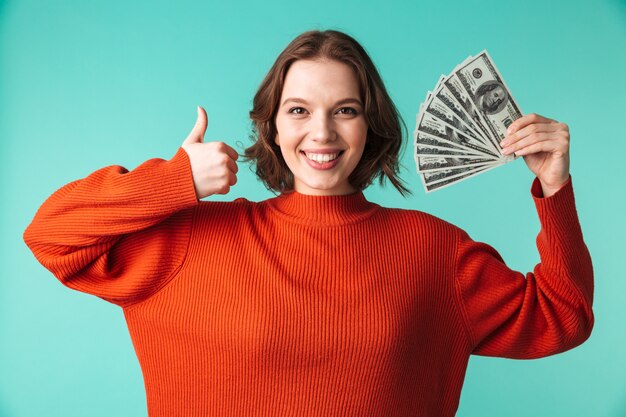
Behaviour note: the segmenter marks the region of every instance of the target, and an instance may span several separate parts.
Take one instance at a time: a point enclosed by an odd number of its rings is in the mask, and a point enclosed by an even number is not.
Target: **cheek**
[[[281,141],[283,145],[287,145],[291,138],[292,138],[298,133],[295,125],[294,127],[294,123],[287,120],[283,120],[277,117],[275,127],[276,125],[276,130],[275,143],[279,146]]]
[[[361,123],[353,129],[353,134],[352,136],[354,145],[353,146],[357,147],[364,148],[367,139],[368,131],[368,127],[365,123]]]
[[[294,150],[301,143],[303,135],[305,135],[305,131],[297,125],[287,123],[280,126],[276,126],[276,135],[274,139],[275,143],[285,152]]]

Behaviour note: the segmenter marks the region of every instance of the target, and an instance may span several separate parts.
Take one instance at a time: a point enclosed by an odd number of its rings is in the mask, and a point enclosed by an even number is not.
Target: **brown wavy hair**
[[[406,126],[390,97],[374,64],[364,49],[357,41],[347,34],[334,30],[316,31],[304,32],[295,38],[280,54],[265,77],[254,97],[252,109],[249,114],[252,121],[252,139],[255,143],[244,151],[245,160],[255,162],[257,175],[269,190],[281,192],[294,190],[294,178],[283,158],[280,148],[274,141],[277,131],[275,121],[286,74],[292,63],[301,59],[329,59],[338,61],[348,65],[354,70],[358,80],[362,102],[364,103],[364,114],[368,127],[366,142],[363,154],[355,169],[348,178],[351,185],[359,190],[363,190],[378,177],[382,186],[385,178],[389,179],[395,188],[404,196],[410,193],[398,175],[399,169],[399,156],[403,143],[403,134],[406,130]]]

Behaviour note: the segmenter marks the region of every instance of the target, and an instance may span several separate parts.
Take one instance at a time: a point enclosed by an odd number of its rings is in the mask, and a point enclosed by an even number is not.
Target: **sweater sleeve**
[[[558,353],[576,347],[588,338],[592,330],[594,319],[592,310],[593,290],[593,274],[591,258],[584,242],[576,211],[571,178],[557,193],[544,199],[539,181],[535,178],[531,190],[538,213],[541,229],[536,240],[541,262],[525,275],[509,269],[504,263],[500,255],[489,245],[473,241],[465,232],[459,231],[456,259],[456,282],[463,314],[470,334],[474,354],[522,359],[538,358]]]
[[[145,299],[163,287],[182,265],[188,248],[194,207],[198,204],[188,157],[180,147],[172,160],[150,159],[131,171],[119,166],[110,166],[96,171],[85,178],[69,183],[55,192],[45,201],[24,233],[23,238],[41,264],[48,269],[65,285],[76,290],[92,294],[124,307],[134,304]]]

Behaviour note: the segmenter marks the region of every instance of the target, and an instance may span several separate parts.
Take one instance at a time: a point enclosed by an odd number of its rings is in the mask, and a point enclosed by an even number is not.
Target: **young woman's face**
[[[284,160],[294,176],[294,189],[300,193],[315,195],[340,195],[356,192],[355,188],[349,183],[348,178],[357,165],[363,153],[368,127],[364,117],[357,78],[351,67],[338,61],[328,60],[298,60],[293,63],[287,72],[276,118],[277,135],[274,142],[280,147]]]

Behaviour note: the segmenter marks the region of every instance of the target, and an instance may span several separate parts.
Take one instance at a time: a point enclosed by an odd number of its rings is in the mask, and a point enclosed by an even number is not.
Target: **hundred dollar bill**
[[[496,143],[496,139],[487,127],[486,122],[474,104],[474,103],[468,93],[464,89],[462,84],[455,73],[453,73],[445,79],[443,83],[456,100],[462,107],[465,112],[473,122],[490,141],[492,146],[491,147],[495,149],[500,149]]]
[[[491,132],[496,139],[497,146],[501,149],[499,143],[506,135],[506,130],[511,123],[523,115],[498,70],[485,49],[478,55],[455,71],[455,73]]]
[[[461,132],[465,135],[469,136],[478,141],[489,150],[493,151],[490,146],[489,143],[484,140],[481,135],[477,133],[459,118],[437,95],[431,95],[429,99],[426,101],[424,111],[429,113],[443,122],[447,125],[452,127]]]
[[[482,138],[483,142],[492,148],[497,151],[494,147],[489,137],[469,115],[464,109],[462,105],[457,101],[455,97],[442,81],[435,90],[435,94],[439,100],[463,122],[468,127]]]
[[[467,171],[460,175],[452,177],[440,179],[433,181],[427,182],[424,176],[421,174],[422,182],[427,193],[444,188],[451,185],[465,180],[474,176],[482,173],[492,169],[503,164],[501,163],[496,163],[496,164],[477,167],[473,170]]]
[[[480,166],[468,167],[464,167],[453,169],[442,170],[430,172],[421,173],[423,180],[426,185],[432,185],[436,183],[448,180],[452,180],[456,179],[460,177],[464,177],[466,174],[481,171],[487,166],[482,165]]]
[[[488,164],[494,162],[494,160],[489,158],[480,157],[460,156],[456,157],[452,156],[443,157],[439,156],[432,156],[428,157],[420,156],[417,159],[418,172],[424,172],[435,171],[454,168],[467,167],[475,167],[475,166]]]
[[[499,154],[491,150],[481,141],[475,138],[466,135],[427,112],[423,111],[419,117],[416,130],[429,134],[468,150],[473,150],[499,158]]]
[[[434,146],[445,148],[450,148],[456,150],[460,150],[465,153],[472,155],[483,155],[483,152],[463,146],[460,142],[460,140],[451,140],[446,136],[441,134],[437,136],[423,131],[418,130],[420,122],[423,118],[422,116],[425,110],[423,102],[420,106],[420,111],[416,118],[416,129],[414,132],[414,142],[425,145]]]
[[[414,132],[415,140],[415,156],[426,156],[438,155],[443,156],[460,156],[464,155],[485,156],[481,153],[476,151],[468,151],[450,144],[444,143],[438,138],[422,132]]]
[[[442,75],[433,90],[428,92],[417,114],[414,135],[414,156],[418,172],[427,192],[440,189],[474,176],[515,159],[515,155],[503,156],[500,144],[510,123],[521,116],[521,111],[488,54],[484,49],[479,55],[469,57],[455,67],[449,75]]]

